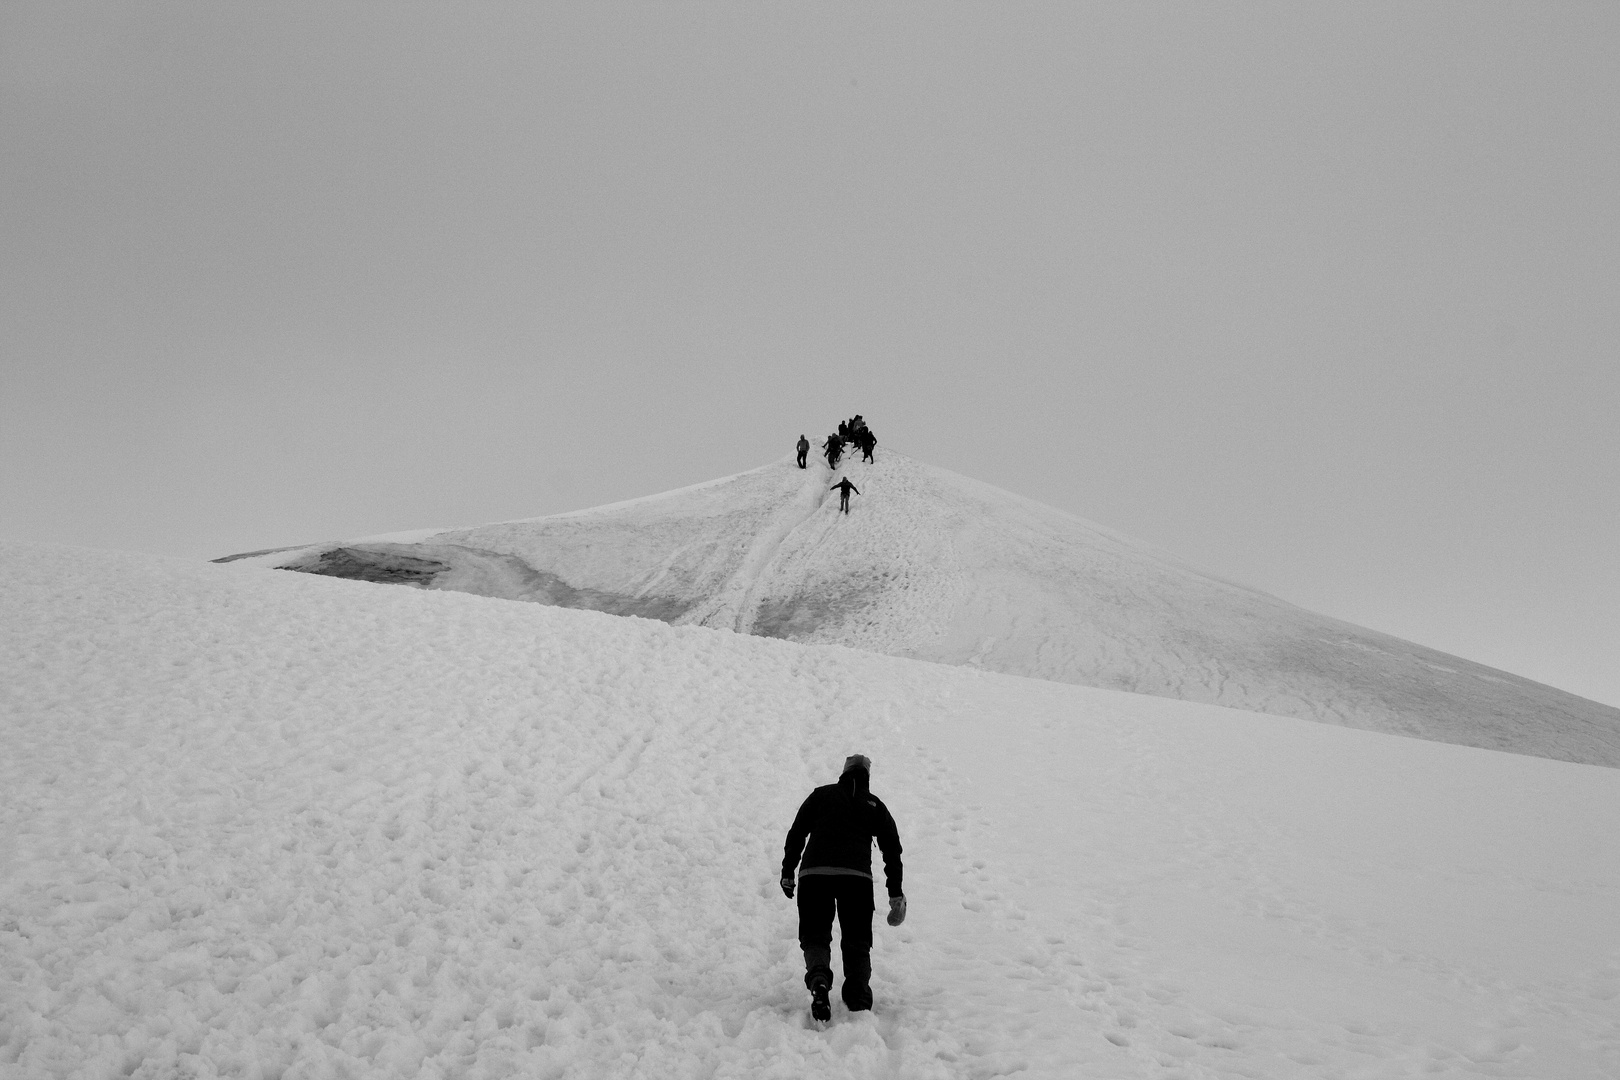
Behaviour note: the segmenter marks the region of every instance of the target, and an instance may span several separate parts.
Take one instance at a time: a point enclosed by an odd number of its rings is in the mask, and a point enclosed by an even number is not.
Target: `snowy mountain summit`
[[[847,460],[836,472],[817,460],[801,471],[790,457],[742,474],[642,499],[544,518],[423,532],[231,557],[294,570],[652,618],[808,643],[828,644],[1054,681],[1177,698],[1482,748],[1620,768],[1620,710],[1396,638],[1309,612],[1264,593],[1214,577],[1161,552],[1059,510],[884,449],[873,464]],[[832,487],[845,476],[859,489],[846,516]]]

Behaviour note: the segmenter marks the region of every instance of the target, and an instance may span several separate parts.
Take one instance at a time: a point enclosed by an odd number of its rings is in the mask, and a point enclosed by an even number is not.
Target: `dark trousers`
[[[806,468],[807,450],[800,450],[797,455],[797,466],[802,469]]]
[[[831,932],[835,911],[839,923],[844,979],[841,993],[845,1004],[853,1011],[870,1009],[872,1004],[870,955],[874,909],[873,882],[868,878],[850,875],[801,875],[798,880],[799,940],[806,964],[806,987],[820,980],[831,986]]]
[[[841,499],[840,508],[843,513],[847,514],[849,509],[849,493],[844,491],[841,495]]]

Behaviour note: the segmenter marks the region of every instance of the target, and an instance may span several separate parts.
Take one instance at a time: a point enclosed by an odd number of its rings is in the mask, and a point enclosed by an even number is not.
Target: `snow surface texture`
[[[1418,741],[1239,711],[586,612],[246,568],[26,545],[0,548],[0,1077],[951,1077],[1510,1077],[1591,1080],[1620,1073],[1620,771]],[[895,811],[904,843],[910,917],[898,930],[877,924],[874,1011],[810,1028],[792,906],[776,888],[782,837],[801,798],[856,750],[874,759],[873,787]]]
[[[1055,509],[880,448],[875,464],[848,461],[835,473],[821,463],[801,472],[790,459],[697,487],[582,512],[467,529],[434,531],[243,557],[244,562],[694,624],[809,643],[831,644],[1012,674],[1197,701],[1445,742],[1620,768],[1620,710],[1424,647],[1305,611],[1258,591],[1214,578],[1167,555]],[[844,474],[861,490],[844,516],[829,486]]]

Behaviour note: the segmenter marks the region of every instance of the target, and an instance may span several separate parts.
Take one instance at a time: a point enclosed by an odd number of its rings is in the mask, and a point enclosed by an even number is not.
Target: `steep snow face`
[[[1319,615],[1213,576],[1079,518],[884,449],[874,462],[799,470],[789,459],[705,485],[590,511],[479,527],[402,535],[260,556],[243,562],[645,617],[810,643],[823,643],[1063,682],[1172,697],[1434,740],[1620,767],[1620,711],[1493,669]],[[846,516],[830,486],[846,475],[859,489]]]
[[[1620,1074],[1620,834],[1620,771],[1397,738],[1245,712],[581,611],[137,556],[0,543],[0,1077],[644,1077],[1029,1078],[1610,1077]],[[783,837],[801,798],[856,750],[873,758],[873,784],[900,824],[911,913],[903,927],[875,926],[873,1013],[836,1011],[828,1031],[810,1028],[792,905],[777,889]]]

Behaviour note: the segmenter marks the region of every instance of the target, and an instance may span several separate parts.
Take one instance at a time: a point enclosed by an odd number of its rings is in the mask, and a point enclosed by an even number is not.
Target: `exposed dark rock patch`
[[[280,568],[300,572],[369,582],[428,586],[436,576],[451,568],[449,563],[391,552],[352,547],[340,547],[321,552],[311,559],[287,565]]]
[[[331,548],[280,567],[288,570],[372,582],[467,593],[575,609],[594,610],[616,615],[641,617],[673,623],[692,607],[695,601],[668,596],[635,596],[605,590],[572,586],[554,573],[535,568],[515,556],[456,544],[373,544]]]
[[[819,630],[851,624],[861,611],[875,603],[879,592],[878,583],[865,576],[854,575],[839,581],[826,583],[815,592],[766,600],[758,607],[748,633],[758,636],[799,641],[808,639]]]
[[[666,596],[641,597],[592,588],[573,587],[556,574],[530,566],[516,557],[481,550],[462,548],[471,558],[483,563],[484,576],[494,569],[504,581],[522,580],[523,587],[517,594],[521,600],[567,608],[593,610],[616,615],[642,617],[672,623],[693,606],[694,602]],[[447,581],[439,582],[438,587],[478,591],[462,581]],[[500,597],[512,595],[510,588],[497,587],[488,594]],[[458,570],[473,570],[465,565],[457,565]]]

